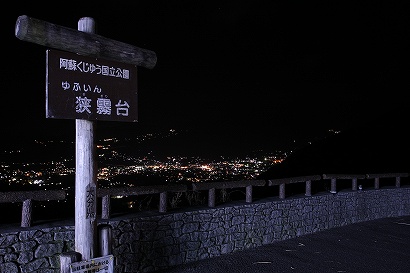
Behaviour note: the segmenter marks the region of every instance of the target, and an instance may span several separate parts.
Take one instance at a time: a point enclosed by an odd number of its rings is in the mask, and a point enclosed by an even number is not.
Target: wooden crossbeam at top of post
[[[84,32],[69,28],[53,24],[48,22],[22,15],[18,17],[15,27],[15,36],[21,40],[34,43],[48,47],[92,57],[99,58],[126,63],[151,69],[155,67],[157,60],[156,53],[150,50],[144,49],[131,45],[104,37],[96,34]]]

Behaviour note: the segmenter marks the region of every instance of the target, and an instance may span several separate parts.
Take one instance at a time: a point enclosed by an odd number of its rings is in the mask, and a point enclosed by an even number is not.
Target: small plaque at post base
[[[83,261],[72,263],[70,265],[70,273],[86,273],[90,272],[107,273],[113,273],[113,263],[114,259],[113,255],[108,255],[106,256],[100,257],[92,259],[87,261]]]

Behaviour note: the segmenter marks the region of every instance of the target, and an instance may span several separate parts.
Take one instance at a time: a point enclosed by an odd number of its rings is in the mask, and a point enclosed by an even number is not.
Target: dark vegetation
[[[313,175],[319,175],[327,173],[348,174],[387,173],[405,173],[410,171],[410,152],[409,133],[407,127],[392,120],[387,123],[383,122],[378,123],[374,122],[350,129],[305,146],[297,150],[292,154],[288,156],[286,160],[280,164],[273,166],[259,177],[261,179],[268,179],[290,177]]]

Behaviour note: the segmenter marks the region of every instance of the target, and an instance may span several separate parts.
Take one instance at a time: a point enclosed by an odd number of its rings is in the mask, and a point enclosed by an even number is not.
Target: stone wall
[[[108,224],[111,228],[112,237],[112,253],[115,258],[114,271],[118,273],[141,272],[148,272],[198,260],[210,258],[240,250],[252,248],[274,242],[359,222],[383,218],[410,215],[410,187],[358,191],[343,191],[336,194],[325,193],[309,197],[297,196],[285,199],[271,198],[257,201],[252,203],[234,202],[213,208],[193,208],[162,213],[154,212],[143,212],[133,215],[128,215],[99,222],[101,226]],[[68,223],[55,223],[48,225],[38,225],[28,228],[0,229],[0,273],[60,273],[59,254],[74,250],[74,225],[68,221]]]

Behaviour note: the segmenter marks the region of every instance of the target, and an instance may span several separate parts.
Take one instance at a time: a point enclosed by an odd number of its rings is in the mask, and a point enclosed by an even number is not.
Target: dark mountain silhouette
[[[275,165],[259,176],[260,179],[267,179],[291,177],[311,175],[319,175],[327,173],[340,174],[392,173],[406,173],[410,171],[410,149],[408,128],[402,122],[393,120],[387,120],[384,122],[372,122],[359,127],[352,128],[338,134],[332,135],[297,150],[287,157],[281,164]]]

